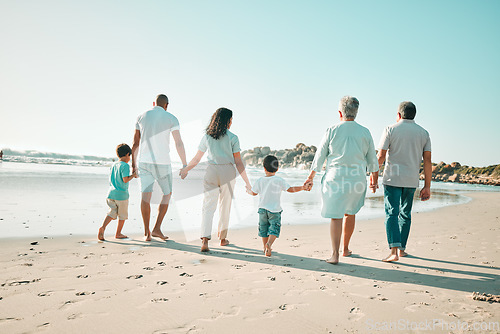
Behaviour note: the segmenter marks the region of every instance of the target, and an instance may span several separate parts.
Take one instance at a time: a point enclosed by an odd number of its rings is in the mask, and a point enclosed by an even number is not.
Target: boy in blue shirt
[[[268,257],[272,255],[272,251],[271,247],[274,242],[280,235],[281,223],[281,215],[282,209],[280,203],[281,192],[286,191],[292,193],[310,190],[303,186],[296,186],[292,187],[282,178],[275,175],[279,168],[279,161],[274,155],[267,155],[263,161],[263,165],[266,176],[258,179],[254,184],[249,194],[255,196],[259,195],[259,235],[262,239],[264,247],[264,254]]]
[[[99,229],[98,236],[99,240],[104,241],[104,234],[106,226],[114,219],[119,218],[117,229],[115,236],[116,239],[123,239],[128,237],[121,233],[125,220],[128,219],[128,201],[129,197],[128,188],[128,182],[138,175],[134,173],[130,175],[130,168],[128,162],[130,162],[132,150],[127,144],[121,144],[117,146],[116,152],[119,159],[120,160],[113,164],[110,175],[110,187],[106,201],[110,209],[102,225]]]

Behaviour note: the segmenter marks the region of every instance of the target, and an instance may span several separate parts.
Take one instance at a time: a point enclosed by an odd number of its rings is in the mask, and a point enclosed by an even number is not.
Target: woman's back
[[[233,154],[241,151],[238,137],[234,134],[228,130],[227,130],[225,135],[221,136],[220,138],[216,139],[207,134],[203,136],[198,149],[203,152],[207,152],[207,158],[209,163],[218,165],[223,164],[233,164],[235,163]]]

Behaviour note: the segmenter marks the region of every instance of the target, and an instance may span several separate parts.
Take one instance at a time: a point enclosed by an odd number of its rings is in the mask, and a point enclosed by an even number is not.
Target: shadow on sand
[[[193,253],[201,256],[214,257],[265,264],[325,273],[332,273],[361,278],[380,281],[404,283],[472,293],[474,291],[485,293],[497,294],[499,289],[499,275],[488,273],[484,271],[496,271],[500,268],[435,259],[423,258],[410,255],[403,260],[391,264],[382,262],[378,259],[368,258],[353,254],[351,262],[357,259],[375,262],[377,266],[360,265],[352,263],[341,262],[337,265],[331,265],[322,260],[313,258],[274,252],[272,257],[265,257],[262,250],[242,247],[232,244],[225,247],[212,248],[208,253],[200,253],[200,246],[180,243],[170,240],[166,242],[155,240],[151,242],[146,242],[130,239],[126,239],[122,241],[107,241],[105,242],[138,247],[153,247],[164,248]],[[435,264],[441,263],[465,269],[451,269],[407,263],[413,260],[426,261]],[[393,268],[394,264],[414,271],[404,271]],[[478,269],[474,271],[466,270],[470,268]],[[447,275],[452,273],[454,277]],[[415,271],[425,271],[425,273]]]

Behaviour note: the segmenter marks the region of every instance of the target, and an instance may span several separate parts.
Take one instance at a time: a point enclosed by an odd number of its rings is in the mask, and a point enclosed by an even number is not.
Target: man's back
[[[427,131],[412,120],[406,119],[401,119],[400,121],[386,128],[383,134],[379,145],[379,149],[388,151],[388,155],[384,171],[383,184],[398,187],[418,188],[419,184],[419,173],[424,151],[431,151],[431,144],[429,135]]]
[[[161,107],[156,106],[152,109],[144,113],[137,118],[136,129],[140,131],[141,135],[140,139],[139,156],[139,162],[162,164],[171,164],[169,153],[170,135],[171,132],[179,129],[179,123],[176,117],[165,110]]]

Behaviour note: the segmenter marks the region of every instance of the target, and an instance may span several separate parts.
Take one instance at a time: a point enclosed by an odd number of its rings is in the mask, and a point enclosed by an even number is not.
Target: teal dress
[[[359,212],[364,203],[367,188],[366,173],[378,171],[378,162],[371,133],[368,129],[353,121],[343,121],[333,126],[328,128],[317,150],[311,169],[317,172],[321,172],[326,159],[326,170],[321,181],[322,203],[322,217],[340,219],[346,214],[353,215]]]

